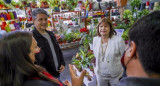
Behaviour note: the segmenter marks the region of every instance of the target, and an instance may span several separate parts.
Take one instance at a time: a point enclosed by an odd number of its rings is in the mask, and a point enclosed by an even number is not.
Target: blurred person
[[[116,35],[116,31],[113,28],[112,22],[111,22],[109,18],[103,18],[99,23],[97,27],[97,32],[98,36],[94,37],[93,42],[93,51],[96,58],[96,64],[95,71],[97,79],[98,86],[117,86],[119,82],[119,79],[122,77],[123,69],[120,61],[121,57],[122,56],[126,46],[123,39],[120,37]]]
[[[0,39],[0,68],[1,66],[0,73],[0,86],[63,86],[68,85],[66,86],[71,86],[71,84],[67,81],[63,82],[66,84],[64,84],[56,78],[52,76],[43,68],[39,66],[34,64],[36,60],[34,55],[40,52],[40,48],[37,46],[37,42],[36,41],[33,37],[31,32],[21,31],[15,31],[6,34],[2,37]]]
[[[46,30],[46,29],[48,26],[48,16],[47,12],[43,9],[42,8],[38,8],[33,11],[32,10],[32,15],[34,26],[33,35],[37,42],[38,46],[42,49],[44,54],[43,53],[44,58],[42,62],[39,64],[46,68],[47,71],[54,76],[58,78],[60,77],[60,73],[64,71],[65,67],[65,63],[62,52],[56,39],[53,32],[49,31]]]
[[[126,71],[126,73],[128,77],[122,78],[121,83],[120,82],[119,86],[160,86],[160,53],[157,51],[160,51],[160,29],[160,11],[155,11],[145,16],[140,19],[133,25],[129,31],[129,42],[123,57],[121,61]]]

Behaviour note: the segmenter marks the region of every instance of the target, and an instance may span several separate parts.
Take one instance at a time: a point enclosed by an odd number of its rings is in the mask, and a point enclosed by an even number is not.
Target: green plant
[[[81,59],[81,63],[83,67],[83,68],[87,68],[88,67],[90,63],[88,58],[87,57],[83,57],[82,61]]]
[[[74,33],[70,33],[66,34],[64,39],[70,43],[73,39],[73,35],[72,34]]]
[[[138,9],[140,5],[142,1],[143,0],[129,0],[129,3],[131,7],[131,11],[133,15],[135,12],[137,12],[137,7]]]
[[[123,15],[123,19],[131,19],[133,16],[132,12],[128,9],[124,11]]]
[[[118,23],[117,26],[113,27],[116,29],[127,29],[125,28],[129,26],[128,25],[122,22],[123,23]]]
[[[82,68],[81,63],[80,61],[76,59],[72,59],[72,64],[74,64],[81,73]]]
[[[80,39],[81,37],[80,38],[81,33],[77,30],[75,30],[73,34],[75,37],[75,39]]]
[[[47,2],[50,8],[54,9],[55,7],[59,7],[60,5],[60,0],[47,0]]]
[[[149,10],[145,9],[141,11],[138,13],[138,18],[140,18],[148,14],[149,14]]]
[[[67,5],[68,5],[70,10],[75,10],[73,9],[77,6],[78,0],[66,0]]]
[[[90,63],[92,59],[96,57],[94,56],[93,51],[89,50],[88,50],[87,55],[87,57],[89,60]]]
[[[4,1],[2,0],[0,0],[0,4],[4,4]]]
[[[124,31],[122,35],[123,40],[127,41],[128,39],[129,41],[128,34],[129,29],[128,29]]]
[[[15,6],[19,4],[18,3],[12,0],[11,3],[11,5]]]

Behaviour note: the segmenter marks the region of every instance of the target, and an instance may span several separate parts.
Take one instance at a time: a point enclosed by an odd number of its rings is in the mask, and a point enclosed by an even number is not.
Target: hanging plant
[[[66,1],[68,6],[69,6],[69,10],[74,10],[74,8],[76,8],[78,1],[79,0],[68,0]]]
[[[14,6],[14,8],[19,8],[19,3],[12,0],[11,3],[12,6]]]
[[[27,4],[27,2],[25,1],[21,1],[22,5],[26,6]]]
[[[4,5],[4,1],[2,0],[0,0],[0,9],[3,9]]]
[[[28,0],[19,0],[19,4],[20,8],[26,7],[29,2]]]
[[[50,8],[60,7],[60,0],[47,0],[47,2]]]
[[[63,1],[61,3],[61,8],[62,10],[67,9],[67,2]]]
[[[49,6],[47,2],[49,1],[47,0],[40,0],[41,5],[39,6],[43,8],[48,8]]]
[[[134,14],[135,11],[136,13],[136,8],[140,8],[139,7],[141,4],[142,0],[129,0],[129,3],[131,7],[132,14]]]
[[[29,3],[31,8],[36,8],[37,6],[37,4],[35,0],[28,0]]]

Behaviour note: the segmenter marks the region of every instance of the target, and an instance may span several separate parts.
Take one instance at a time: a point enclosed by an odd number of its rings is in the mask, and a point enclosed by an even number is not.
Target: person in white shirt
[[[122,56],[126,46],[123,39],[121,37],[117,36],[116,37],[116,32],[113,28],[113,26],[111,20],[108,18],[103,18],[99,23],[97,27],[97,32],[98,36],[94,37],[93,42],[93,51],[96,58],[96,64],[95,71],[97,79],[97,82],[98,86],[117,86],[118,82],[119,82],[119,78],[121,78],[123,71],[123,69],[120,61],[121,57]]]

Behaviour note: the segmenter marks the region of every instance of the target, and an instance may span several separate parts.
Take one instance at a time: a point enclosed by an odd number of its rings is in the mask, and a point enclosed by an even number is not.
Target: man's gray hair
[[[37,14],[44,14],[48,16],[49,16],[47,12],[43,9],[42,8],[38,8],[34,10],[33,10],[31,14],[33,19],[36,19]]]

